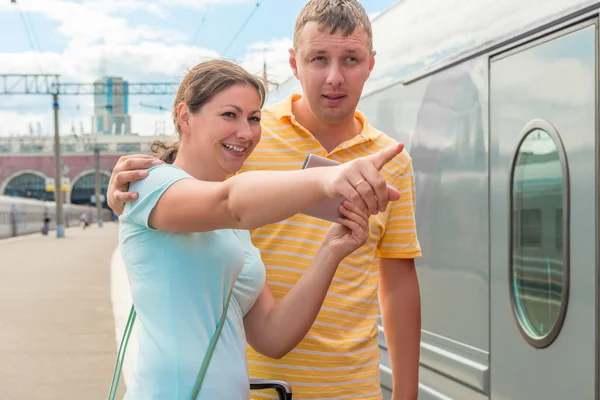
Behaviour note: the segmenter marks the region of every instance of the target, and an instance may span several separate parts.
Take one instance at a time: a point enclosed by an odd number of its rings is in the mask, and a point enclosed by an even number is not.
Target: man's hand
[[[340,261],[365,244],[369,235],[369,216],[366,211],[359,208],[346,200],[339,208],[340,213],[344,216],[338,219],[338,223],[332,224],[322,242],[321,248],[326,248],[336,256]]]
[[[119,159],[111,175],[107,192],[107,201],[110,208],[119,216],[123,213],[126,202],[137,199],[139,193],[133,192],[128,192],[130,183],[136,181],[143,179],[148,176],[148,169],[153,166],[163,164],[163,162],[155,157],[148,155],[140,154],[123,156]]]

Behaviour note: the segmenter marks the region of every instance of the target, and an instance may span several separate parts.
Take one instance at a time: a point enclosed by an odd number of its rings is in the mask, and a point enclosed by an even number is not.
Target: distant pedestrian
[[[83,212],[80,217],[80,221],[81,221],[83,225],[83,229],[84,229],[89,226],[88,217],[87,219],[87,214],[84,212]]]
[[[49,225],[50,219],[47,213],[44,213],[43,223],[42,232],[43,235],[47,235],[49,230]]]

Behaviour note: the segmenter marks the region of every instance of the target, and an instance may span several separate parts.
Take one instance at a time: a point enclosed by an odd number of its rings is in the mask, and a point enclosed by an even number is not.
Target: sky
[[[178,82],[185,75],[186,69],[205,59],[216,58],[233,59],[251,72],[262,74],[263,60],[267,62],[268,77],[280,83],[290,75],[287,50],[291,46],[294,22],[306,0],[17,0],[16,4],[8,0],[0,0],[0,74],[59,74],[61,82],[91,83],[102,75],[119,76],[130,82]],[[35,134],[53,135],[51,97],[42,95],[0,95],[0,136],[28,135],[31,128]],[[142,135],[150,135],[163,132],[172,134],[171,112],[158,110],[171,108],[172,96],[130,96],[129,104],[133,132]],[[93,96],[61,96],[59,119],[61,134],[90,133],[93,110]],[[372,19],[392,5],[397,0],[362,0],[363,5]]]

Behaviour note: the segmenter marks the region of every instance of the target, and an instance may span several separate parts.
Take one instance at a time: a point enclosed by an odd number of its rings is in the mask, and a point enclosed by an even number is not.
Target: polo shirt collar
[[[292,103],[302,98],[302,94],[297,93],[293,93],[286,98],[278,103],[274,104],[272,107],[273,114],[278,121],[286,117],[293,120]],[[379,132],[368,124],[367,117],[360,111],[356,109],[354,116],[362,123],[362,132],[348,142],[352,142],[361,137],[373,140],[380,136],[380,132]]]

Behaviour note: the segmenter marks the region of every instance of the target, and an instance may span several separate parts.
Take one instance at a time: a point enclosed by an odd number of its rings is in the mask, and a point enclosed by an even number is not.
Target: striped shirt
[[[386,211],[370,218],[370,231],[367,243],[340,263],[317,319],[301,343],[284,358],[277,360],[262,356],[249,347],[247,352],[250,377],[283,380],[292,384],[294,399],[381,399],[379,365],[380,361],[377,337],[379,264],[378,258],[415,258],[421,255],[414,218],[415,190],[411,157],[404,151],[382,169],[387,182],[401,191],[401,198],[388,206]],[[363,113],[356,111],[355,116],[363,125],[362,132],[328,153],[308,130],[298,124],[292,114],[292,103],[302,95],[295,94],[262,112],[262,139],[246,162],[242,171],[255,170],[298,170],[309,153],[343,162],[374,153],[396,143],[393,139],[369,125]],[[284,297],[302,275],[313,259],[330,223],[316,218],[300,214],[281,222],[251,231],[252,241],[260,251],[267,270],[267,283],[278,300]],[[273,394],[266,391],[252,391],[252,399],[277,398]],[[282,335],[286,328],[281,326]]]

